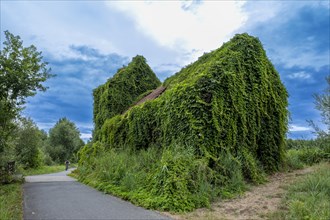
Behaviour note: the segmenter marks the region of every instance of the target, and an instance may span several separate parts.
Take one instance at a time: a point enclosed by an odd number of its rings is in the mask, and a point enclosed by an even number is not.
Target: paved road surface
[[[52,182],[67,181],[71,182],[77,180],[71,177],[66,175],[68,174],[76,168],[72,168],[67,171],[60,172],[56,173],[40,175],[29,176],[25,177],[25,182],[31,182],[29,183],[36,182]]]
[[[26,182],[23,187],[24,189],[24,219],[107,219],[170,219],[158,213],[135,206],[130,203],[109,195],[104,194],[92,188],[82,184],[67,176],[66,175],[69,171],[51,174],[26,177]]]

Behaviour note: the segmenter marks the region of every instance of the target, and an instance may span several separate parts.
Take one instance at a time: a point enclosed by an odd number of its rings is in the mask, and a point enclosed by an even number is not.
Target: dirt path
[[[268,183],[262,185],[256,186],[251,187],[250,190],[240,197],[230,200],[221,201],[213,203],[211,209],[199,209],[191,213],[183,215],[168,215],[175,219],[207,219],[212,220],[235,219],[240,219],[244,220],[249,219],[264,219],[262,216],[277,209],[285,192],[285,186],[291,184],[296,178],[298,176],[304,175],[313,171],[313,167],[309,167],[301,170],[297,170],[289,173],[277,173],[272,176],[268,178]]]

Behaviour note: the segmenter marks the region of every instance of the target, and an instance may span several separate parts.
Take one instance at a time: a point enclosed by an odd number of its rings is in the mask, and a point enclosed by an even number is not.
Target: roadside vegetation
[[[63,163],[67,158],[73,162],[77,162],[77,158],[76,153],[84,144],[79,136],[80,134],[74,123],[65,118],[60,119],[48,133],[38,128],[35,122],[30,118],[23,117],[21,113],[28,97],[32,97],[38,92],[43,92],[48,89],[42,84],[48,79],[54,76],[50,72],[47,62],[44,62],[41,54],[34,45],[24,47],[23,42],[20,37],[14,35],[8,31],[4,32],[5,37],[0,52],[0,219],[22,219],[22,176],[55,172],[65,170]]]
[[[53,173],[60,172],[65,170],[65,165],[52,165],[50,166],[44,165],[37,168],[32,168],[24,170],[21,170],[22,174],[25,176],[33,175],[37,175]]]
[[[314,140],[288,140],[287,143],[286,166],[287,169],[300,169],[306,166],[309,166],[318,163],[322,161],[330,161],[330,142],[329,138],[320,138],[320,137]]]
[[[0,52],[0,113],[1,111],[0,121],[0,184],[13,182],[14,178],[15,172],[27,173],[36,172],[46,172],[45,165],[50,165],[63,164],[66,159],[72,162],[77,162],[76,152],[85,144],[80,138],[80,133],[75,124],[66,118],[61,118],[48,133],[39,129],[34,121],[30,118],[23,117],[21,113],[27,98],[33,96],[39,91],[44,92],[47,88],[42,84],[48,79],[54,76],[47,67],[48,63],[43,61],[41,53],[32,45],[24,48],[22,39],[5,30],[5,40]]]
[[[12,183],[14,184],[9,184],[1,185],[0,183],[0,219],[6,220],[7,219],[22,219],[23,217],[22,206],[23,198],[22,191],[22,187],[21,183]]]
[[[288,187],[287,192],[279,208],[279,210],[269,215],[269,219],[284,219],[282,220],[291,219],[330,219],[330,162],[326,163],[322,163],[316,168],[314,172],[305,176],[296,179],[294,183]]]

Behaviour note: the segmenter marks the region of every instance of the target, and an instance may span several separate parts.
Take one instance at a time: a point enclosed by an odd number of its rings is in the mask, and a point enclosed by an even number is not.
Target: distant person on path
[[[70,162],[67,160],[65,161],[66,171],[67,171],[69,167]]]

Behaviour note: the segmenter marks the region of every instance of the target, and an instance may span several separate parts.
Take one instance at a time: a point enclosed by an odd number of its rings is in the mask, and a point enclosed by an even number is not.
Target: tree
[[[321,112],[321,122],[325,124],[327,130],[323,130],[312,121],[308,121],[310,124],[314,129],[316,134],[317,134],[318,138],[330,140],[330,77],[329,75],[326,79],[328,85],[329,86],[325,89],[323,94],[314,94],[313,96],[315,100],[315,108]]]
[[[56,162],[61,163],[68,159],[75,160],[75,155],[80,148],[85,144],[80,138],[80,133],[78,129],[74,123],[65,118],[61,118],[49,132],[49,145],[47,150],[51,158]]]
[[[37,91],[45,91],[47,88],[42,83],[52,76],[49,69],[47,67],[48,62],[44,62],[41,54],[34,45],[25,48],[21,39],[19,36],[15,36],[8,31],[5,31],[5,40],[3,43],[4,47],[0,51],[0,112],[1,110],[0,119],[0,157],[1,157],[10,136],[15,128],[14,119],[17,118],[25,103],[26,98],[35,95]]]
[[[16,132],[16,136],[17,138],[15,146],[15,150],[17,161],[18,163],[22,164],[24,168],[35,168],[41,165],[43,161],[41,149],[43,141],[42,132],[38,128],[34,122],[29,118],[22,118],[19,123],[19,126]]]

